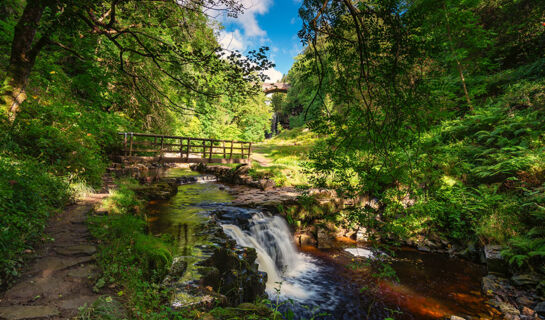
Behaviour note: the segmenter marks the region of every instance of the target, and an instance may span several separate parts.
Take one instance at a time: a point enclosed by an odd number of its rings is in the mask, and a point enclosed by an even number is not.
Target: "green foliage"
[[[89,219],[89,227],[92,233],[101,243],[97,256],[97,260],[103,271],[103,275],[97,282],[96,289],[112,283],[121,285],[123,294],[127,297],[130,310],[133,316],[144,319],[152,319],[153,317],[150,313],[160,312],[162,305],[169,296],[168,290],[161,287],[160,283],[168,271],[172,262],[174,249],[171,239],[155,237],[146,233],[146,222],[142,216],[133,214],[139,202],[129,188],[131,183],[120,183],[120,189],[112,194],[109,200],[110,206],[107,208],[118,208],[107,216],[96,216]]]
[[[21,160],[8,156],[0,154],[0,280],[0,287],[5,287],[16,277],[23,261],[23,252],[28,249],[32,249],[35,244],[41,239],[43,230],[50,215],[55,212],[55,208],[61,207],[68,199],[67,184],[63,180],[44,171],[40,163],[32,159]]]
[[[545,93],[543,49],[545,28],[542,24],[544,3],[534,7],[527,1],[444,1],[438,6],[436,1],[420,0],[415,1],[377,0],[361,2],[305,0],[300,12],[305,24],[299,35],[308,43],[287,76],[293,88],[277,109],[291,108],[302,102],[305,112],[290,118],[291,122],[301,124],[300,115],[305,114],[308,127],[323,137],[310,151],[308,168],[313,186],[335,188],[343,196],[352,197],[363,196],[377,199],[377,207],[353,208],[345,219],[363,224],[387,234],[388,238],[409,238],[418,235],[446,238],[461,243],[477,239],[482,243],[498,243],[510,246],[506,253],[513,263],[525,268],[543,264],[543,229],[542,211],[543,201],[540,195],[545,178]]]
[[[307,156],[309,151],[318,139],[317,135],[307,129],[299,128],[289,130],[285,130],[274,138],[252,146],[252,153],[255,154],[254,159],[259,160],[252,163],[252,168],[249,173],[253,178],[268,178],[273,179],[278,186],[304,186],[309,184],[308,179],[304,172],[304,163],[308,160]],[[261,160],[264,156],[264,161]]]
[[[137,199],[134,190],[133,192],[134,187],[138,185],[138,183],[135,179],[126,178],[118,181],[118,188],[111,190],[109,197],[105,199],[102,203],[102,208],[103,208],[112,215],[116,215],[135,214],[140,213],[143,205],[143,202]]]

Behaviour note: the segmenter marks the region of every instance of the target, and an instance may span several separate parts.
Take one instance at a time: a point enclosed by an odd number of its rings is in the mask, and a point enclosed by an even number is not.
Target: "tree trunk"
[[[28,83],[29,77],[35,62],[36,57],[39,52],[48,41],[46,36],[42,36],[35,44],[34,40],[39,24],[40,20],[46,6],[45,1],[41,0],[28,0],[25,8],[14,30],[14,36],[11,49],[11,55],[7,72],[7,79],[8,88],[2,94],[2,99],[10,122],[14,120],[22,102],[26,99],[26,95],[25,90]]]
[[[459,74],[467,104],[470,110],[473,110],[473,106],[469,95],[463,71],[463,67],[460,61],[455,55],[454,43],[453,41],[449,18],[446,5],[443,3],[443,7],[445,15],[447,31],[447,34],[450,45],[451,52],[455,59],[457,70]]]

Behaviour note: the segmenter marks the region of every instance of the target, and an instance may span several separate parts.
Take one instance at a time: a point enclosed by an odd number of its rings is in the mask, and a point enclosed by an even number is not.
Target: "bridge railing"
[[[243,141],[223,140],[175,136],[127,132],[120,132],[119,134],[123,140],[123,155],[124,159],[133,160],[141,160],[171,162],[196,162],[237,163],[244,163],[249,162],[251,154],[252,143]]]

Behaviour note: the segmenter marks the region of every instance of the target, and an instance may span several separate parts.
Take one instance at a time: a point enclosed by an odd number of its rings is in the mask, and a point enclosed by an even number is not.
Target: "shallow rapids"
[[[199,245],[207,242],[206,237],[199,234],[200,226],[214,216],[222,226],[225,233],[236,241],[238,245],[256,248],[259,270],[267,273],[268,277],[266,292],[273,304],[286,314],[293,312],[293,319],[361,319],[382,320],[389,317],[399,320],[440,319],[454,315],[465,315],[477,318],[487,318],[480,293],[480,278],[483,272],[481,266],[442,255],[425,254],[409,250],[398,251],[392,265],[401,281],[378,280],[371,275],[377,271],[362,265],[354,266],[354,260],[370,258],[374,253],[367,249],[345,244],[338,248],[325,250],[312,247],[299,248],[295,246],[291,232],[285,220],[279,216],[275,216],[261,210],[238,207],[231,204],[232,197],[228,187],[198,176],[184,177],[179,182],[178,194],[168,201],[153,201],[148,208],[150,230],[155,234],[169,233],[178,241],[180,252],[187,260],[200,254]],[[184,171],[167,173],[169,177],[179,177]],[[193,271],[189,267],[186,277],[191,278]]]

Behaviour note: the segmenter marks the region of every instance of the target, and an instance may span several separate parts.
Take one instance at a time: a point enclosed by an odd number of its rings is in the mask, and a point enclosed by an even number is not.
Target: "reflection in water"
[[[155,235],[164,234],[169,234],[173,236],[178,244],[178,255],[182,257],[188,264],[188,268],[181,281],[184,282],[198,277],[198,273],[194,264],[200,260],[203,254],[200,248],[207,243],[207,235],[202,233],[202,226],[209,220],[209,213],[223,203],[228,202],[232,199],[227,193],[219,189],[220,185],[208,182],[210,179],[199,180],[204,183],[185,184],[178,187],[178,192],[174,197],[169,200],[150,201],[147,212],[149,227],[150,231]],[[168,170],[168,177],[173,178],[189,173],[194,176],[191,171],[182,169],[175,169],[174,172]]]
[[[329,314],[318,319],[383,319],[390,316],[396,319],[436,319],[458,315],[467,315],[476,318],[491,318],[480,294],[480,278],[484,271],[481,266],[439,255],[425,254],[412,250],[402,250],[396,253],[396,259],[391,263],[401,282],[395,282],[384,280],[378,281],[371,276],[373,270],[369,268],[347,268],[356,257],[350,253],[368,253],[363,250],[348,250],[339,249],[321,250],[311,247],[301,248],[303,253],[293,244],[290,230],[282,217],[266,215],[258,210],[230,206],[231,196],[219,184],[208,182],[180,185],[178,194],[169,201],[154,201],[150,203],[148,214],[151,231],[155,234],[167,233],[175,237],[179,248],[179,253],[190,264],[183,281],[196,277],[196,270],[190,266],[201,258],[200,246],[207,243],[207,236],[201,232],[201,226],[208,221],[211,212],[218,213],[225,232],[241,245],[257,248],[259,269],[268,273],[267,291],[272,301],[278,298],[295,311],[297,318],[308,318],[324,310]],[[175,173],[169,172],[170,177],[184,174],[184,170]],[[360,290],[365,287],[374,287],[376,290]]]

